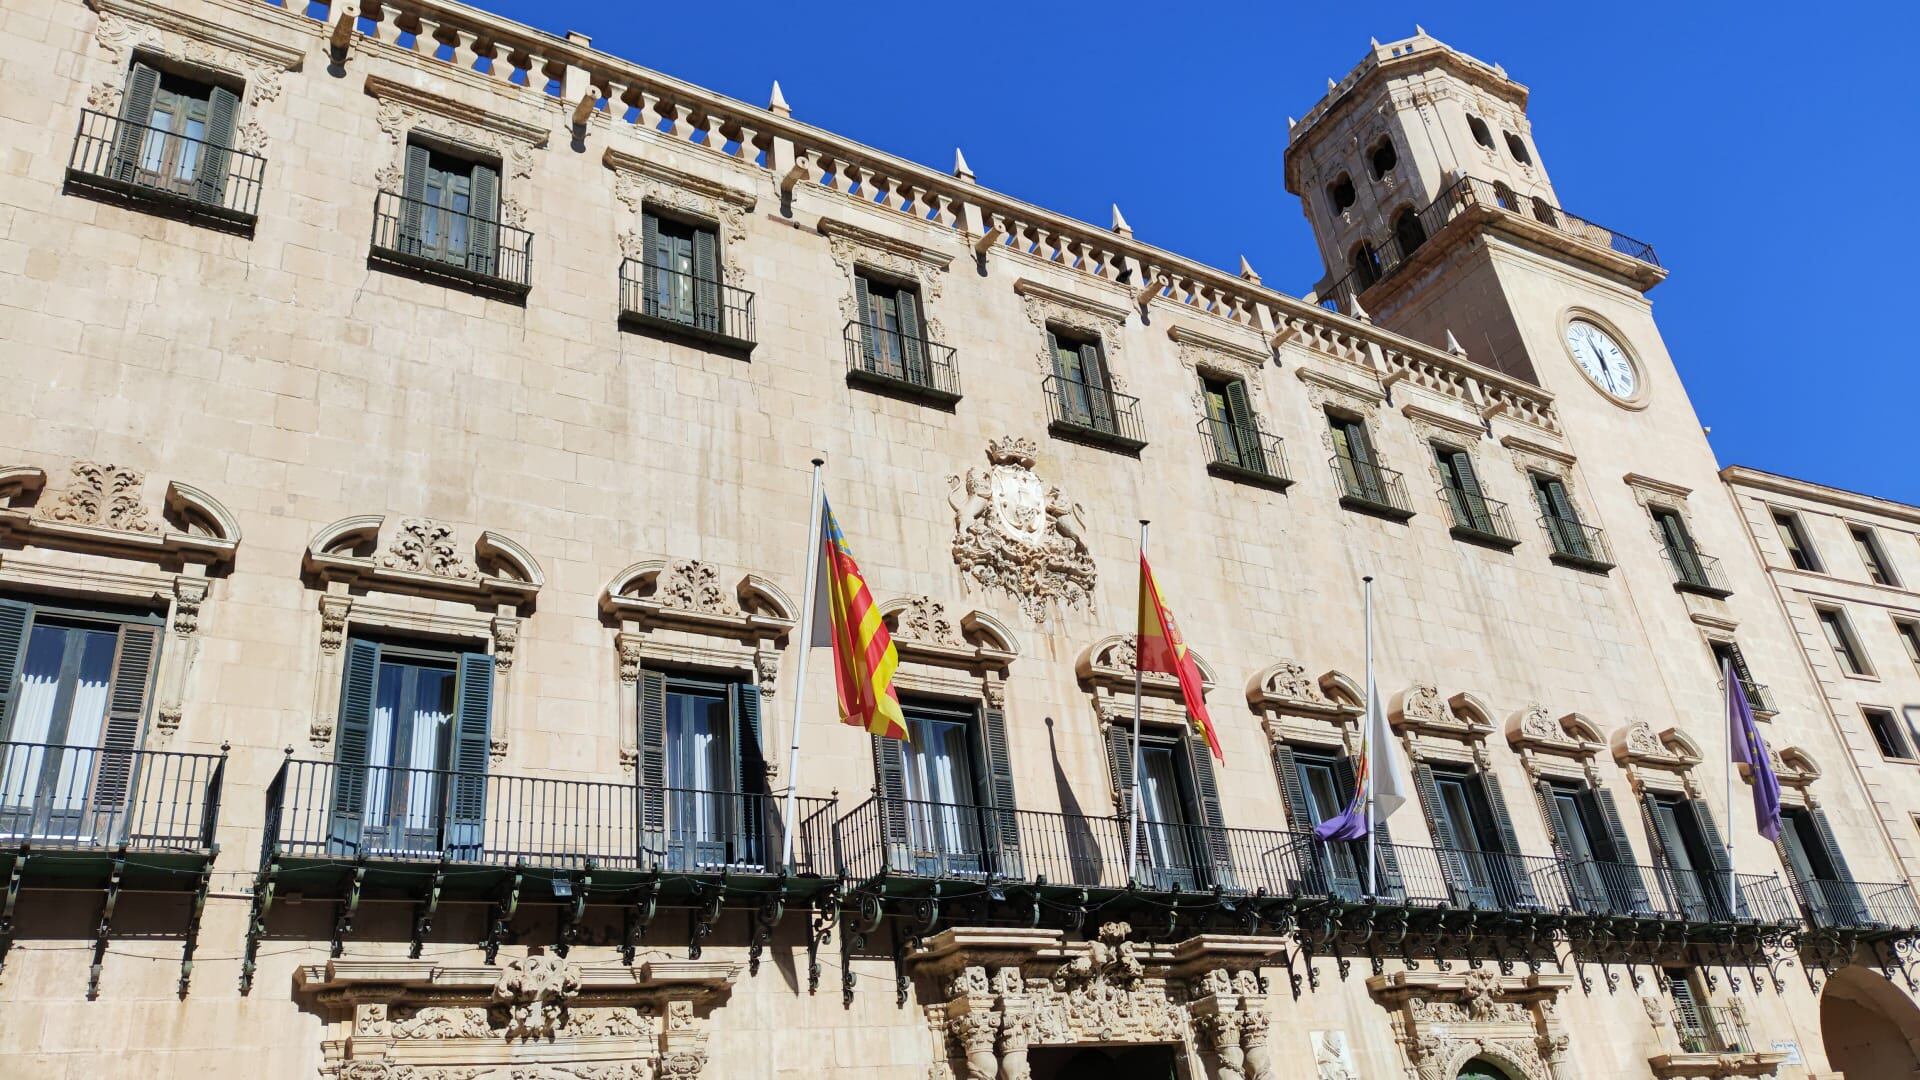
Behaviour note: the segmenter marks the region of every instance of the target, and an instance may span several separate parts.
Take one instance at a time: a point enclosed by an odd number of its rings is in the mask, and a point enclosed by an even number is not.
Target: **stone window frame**
[[[1054,326],[1097,338],[1109,391],[1126,394],[1128,384],[1121,371],[1124,330],[1130,311],[1022,276],[1013,283],[1014,290],[1023,299],[1026,316],[1037,332],[1039,346],[1034,354],[1037,366],[1044,376],[1051,376],[1055,369],[1055,358],[1047,345],[1047,335]]]
[[[1649,534],[1655,539],[1658,552],[1665,552],[1665,540],[1653,515],[1655,508],[1670,510],[1679,515],[1700,554],[1709,555],[1704,549],[1699,549],[1699,534],[1691,511],[1690,498],[1691,488],[1635,473],[1627,473],[1622,479],[1646,513]]]
[[[264,107],[281,97],[285,74],[303,69],[304,52],[223,24],[210,22],[156,0],[89,0],[98,17],[93,38],[105,71],[89,85],[86,106],[99,112],[118,115],[133,62],[141,55],[157,58],[165,63],[242,84],[241,112],[234,130],[234,150],[266,156],[270,140],[260,120]]]
[[[758,203],[748,176],[728,166],[729,176],[740,183],[707,177],[609,147],[602,156],[603,165],[614,173],[614,196],[626,209],[630,219],[618,237],[624,259],[646,259],[641,219],[647,212],[713,229],[718,241],[717,257],[724,286],[744,289],[749,277],[742,258],[747,237],[746,220]]]
[[[408,144],[418,141],[431,146],[444,146],[461,154],[500,162],[499,223],[512,228],[525,228],[528,208],[522,197],[533,189],[534,151],[549,145],[548,126],[526,122],[495,110],[485,110],[377,75],[366,76],[365,92],[377,101],[377,126],[388,138],[389,150],[372,179],[379,191],[403,192]]]
[[[477,644],[494,659],[493,713],[489,719],[489,765],[498,769],[506,759],[519,708],[511,689],[521,627],[545,581],[544,572],[524,546],[488,529],[475,534],[470,555],[462,552],[456,538],[463,529],[429,518],[401,517],[390,528],[384,515],[368,514],[339,519],[315,533],[303,556],[303,572],[310,588],[319,589],[319,662],[307,739],[317,753],[333,748],[341,701],[346,641],[356,631]]]
[[[1578,478],[1577,458],[1566,450],[1517,435],[1509,434],[1499,437],[1499,443],[1507,450],[1510,461],[1527,486],[1527,503],[1537,520],[1545,515],[1533,486],[1534,475],[1541,475],[1560,480],[1581,524],[1596,529],[1597,516],[1592,509],[1593,501]]]
[[[1467,453],[1483,499],[1495,499],[1490,490],[1490,470],[1483,468],[1480,445],[1489,435],[1482,421],[1458,417],[1409,402],[1399,410],[1423,448],[1427,471],[1437,493],[1444,492],[1445,484],[1434,450],[1437,445]]]
[[[774,704],[782,647],[799,621],[799,608],[786,592],[769,580],[751,572],[739,576],[731,594],[720,584],[721,569],[702,560],[657,558],[635,562],[615,575],[601,592],[600,607],[605,618],[617,628],[613,636],[619,685],[616,718],[620,768],[630,776],[637,775],[639,764],[639,682],[642,669],[675,669],[719,674],[752,683],[760,689],[763,753],[770,787],[779,776],[783,759],[767,750],[776,744]]]
[[[1267,415],[1266,396],[1262,376],[1274,357],[1270,348],[1246,344],[1193,329],[1175,321],[1168,328],[1168,337],[1176,345],[1178,362],[1191,373],[1190,384],[1193,388],[1189,399],[1197,419],[1208,419],[1203,386],[1206,379],[1237,380],[1245,385],[1256,424],[1264,430],[1266,425],[1259,422]]]
[[[21,549],[0,554],[0,586],[28,594],[130,605],[164,613],[164,628],[159,658],[142,731],[143,746],[168,746],[182,726],[201,647],[200,614],[216,580],[230,572],[241,540],[241,526],[229,510],[206,492],[176,480],[167,483],[157,520],[146,503],[147,473],[125,466],[82,459],[70,462],[67,482],[49,490],[45,470],[31,464],[0,468],[0,538],[18,543]]]
[[[1320,439],[1329,456],[1336,453],[1326,416],[1330,413],[1342,414],[1363,424],[1380,466],[1391,469],[1381,438],[1380,411],[1386,400],[1385,392],[1376,386],[1364,386],[1330,375],[1307,366],[1296,366],[1295,375],[1302,382],[1308,399],[1319,415]]]
[[[1136,633],[1108,634],[1084,649],[1075,661],[1076,680],[1089,694],[1103,747],[1115,725],[1131,728],[1134,712],[1133,692],[1136,672]],[[1139,673],[1141,696],[1139,707],[1143,734],[1151,727],[1163,731],[1171,727],[1185,735],[1193,730],[1182,699],[1178,678],[1168,673],[1150,671]],[[1217,685],[1213,669],[1202,655],[1189,647],[1187,654],[1200,670],[1202,699]],[[1123,794],[1115,785],[1116,778],[1109,775],[1109,790],[1117,814],[1123,813]]]
[[[1364,690],[1355,680],[1334,668],[1314,679],[1296,660],[1282,659],[1254,673],[1244,689],[1249,710],[1259,717],[1276,770],[1280,767],[1278,752],[1282,747],[1334,752],[1350,760],[1358,757],[1362,746],[1361,724],[1364,712]],[[1307,822],[1291,822],[1294,832],[1306,832]],[[1285,803],[1285,779],[1276,775],[1276,781],[1282,785],[1282,798]]]
[[[828,240],[829,256],[844,277],[839,307],[843,322],[864,322],[867,314],[859,310],[855,277],[868,272],[880,279],[911,286],[918,294],[922,332],[927,341],[940,344],[950,341],[938,312],[954,256],[943,250],[900,239],[825,215],[816,228]]]

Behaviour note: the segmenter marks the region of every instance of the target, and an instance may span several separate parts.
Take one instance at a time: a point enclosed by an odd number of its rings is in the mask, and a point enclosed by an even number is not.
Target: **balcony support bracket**
[[[15,913],[25,867],[30,857],[28,844],[23,842],[13,859],[10,869],[4,899],[0,904],[0,971],[4,970],[5,961],[12,946],[15,929]]]
[[[819,947],[830,941],[835,925],[838,908],[831,896],[822,901],[816,901],[811,909],[808,942],[808,992],[810,996],[817,993],[821,970],[819,959]]]
[[[784,899],[778,894],[771,894],[763,898],[755,914],[755,922],[749,946],[749,975],[758,975],[762,953],[767,945],[771,942],[773,931],[784,914]]]
[[[345,936],[351,931],[362,896],[367,869],[363,855],[355,864],[346,895],[339,903],[329,955],[335,958],[342,956]]]
[[[209,859],[201,868],[190,902],[189,915],[184,933],[180,977],[178,983],[178,996],[183,999],[188,995],[193,967],[193,958],[210,888],[213,861]]]
[[[441,861],[435,868],[425,896],[417,905],[412,923],[409,957],[414,960],[420,958],[425,937],[429,933],[438,908],[445,880],[446,856],[443,852]]]
[[[581,936],[584,914],[592,886],[592,873],[596,866],[594,860],[590,859],[586,862],[586,872],[577,877],[569,875],[571,896],[562,908],[560,924],[554,949],[556,955],[565,958]]]
[[[716,885],[702,885],[695,889],[696,906],[691,913],[688,957],[692,960],[698,960],[702,954],[704,941],[710,937],[721,914],[728,887],[727,873],[723,871],[720,882]]]
[[[911,930],[903,933],[897,921],[893,929],[892,959],[895,975],[896,1008],[904,1008],[908,1002],[911,986],[905,962],[906,955],[923,940],[922,935]]]
[[[623,943],[621,948],[622,962],[629,967],[633,965],[638,945],[644,937],[657,913],[658,898],[661,886],[657,873],[654,878],[640,887],[638,897],[633,905],[625,914]]]
[[[96,1000],[103,968],[104,956],[110,942],[112,927],[112,921],[123,884],[126,861],[126,848],[124,844],[112,854],[112,866],[101,911],[97,925],[86,995],[88,1001]]]
[[[499,949],[511,932],[511,923],[517,912],[524,879],[524,862],[516,866],[504,895],[495,901],[492,908],[487,939],[484,944],[485,962],[489,967],[495,965]]]
[[[239,990],[242,997],[250,994],[257,961],[258,947],[265,933],[268,916],[275,899],[279,866],[278,855],[269,855],[256,877],[239,982]]]

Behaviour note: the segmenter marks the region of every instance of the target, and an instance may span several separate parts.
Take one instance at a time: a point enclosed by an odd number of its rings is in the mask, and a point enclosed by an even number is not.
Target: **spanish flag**
[[[1140,671],[1171,674],[1177,677],[1186,709],[1192,723],[1205,737],[1214,756],[1224,762],[1224,756],[1205,705],[1201,673],[1185,644],[1173,615],[1164,603],[1143,550],[1141,555],[1137,644],[1137,663]]]
[[[897,651],[858,566],[835,519],[823,497],[821,528],[822,546],[818,576],[819,597],[815,617],[815,645],[831,643],[841,721],[879,736],[905,740],[909,737],[892,679],[898,663]]]

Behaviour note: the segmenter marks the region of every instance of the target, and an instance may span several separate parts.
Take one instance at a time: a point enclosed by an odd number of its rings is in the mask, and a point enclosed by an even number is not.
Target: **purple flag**
[[[1742,684],[1729,661],[1725,668],[1732,763],[1749,766],[1758,832],[1770,840],[1778,841],[1781,829],[1781,794],[1779,781],[1773,769],[1768,748],[1759,731]]]

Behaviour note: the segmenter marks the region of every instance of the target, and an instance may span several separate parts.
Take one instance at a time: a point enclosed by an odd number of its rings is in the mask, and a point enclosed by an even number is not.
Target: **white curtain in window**
[[[1174,774],[1171,753],[1155,749],[1143,752],[1142,809],[1145,820],[1149,823],[1146,832],[1149,858],[1153,866],[1164,866],[1173,864],[1170,831],[1179,821],[1177,780]]]
[[[439,748],[446,744],[451,713],[417,708],[412,718],[411,739],[407,756],[408,772],[406,819],[407,828],[415,830],[432,830],[437,826],[440,804],[440,786],[444,778],[436,771],[444,764],[439,757]]]
[[[50,731],[65,638],[59,632],[37,628],[32,635],[32,644],[41,647],[28,649],[9,738],[14,744],[37,744],[45,742]],[[4,774],[0,779],[0,799],[6,806],[23,806],[31,802],[45,751],[36,746],[8,746]]]
[[[366,763],[364,820],[369,826],[380,827],[387,822],[390,789],[394,782],[394,773],[389,767],[392,763],[394,724],[398,709],[402,680],[400,673],[391,666],[383,665],[378,682],[378,698],[369,727]]]
[[[59,776],[55,789],[53,810],[79,810],[85,801],[87,783],[95,764],[107,710],[113,657],[118,635],[87,630],[83,648],[80,671],[68,717],[65,744],[72,748],[62,753]]]

